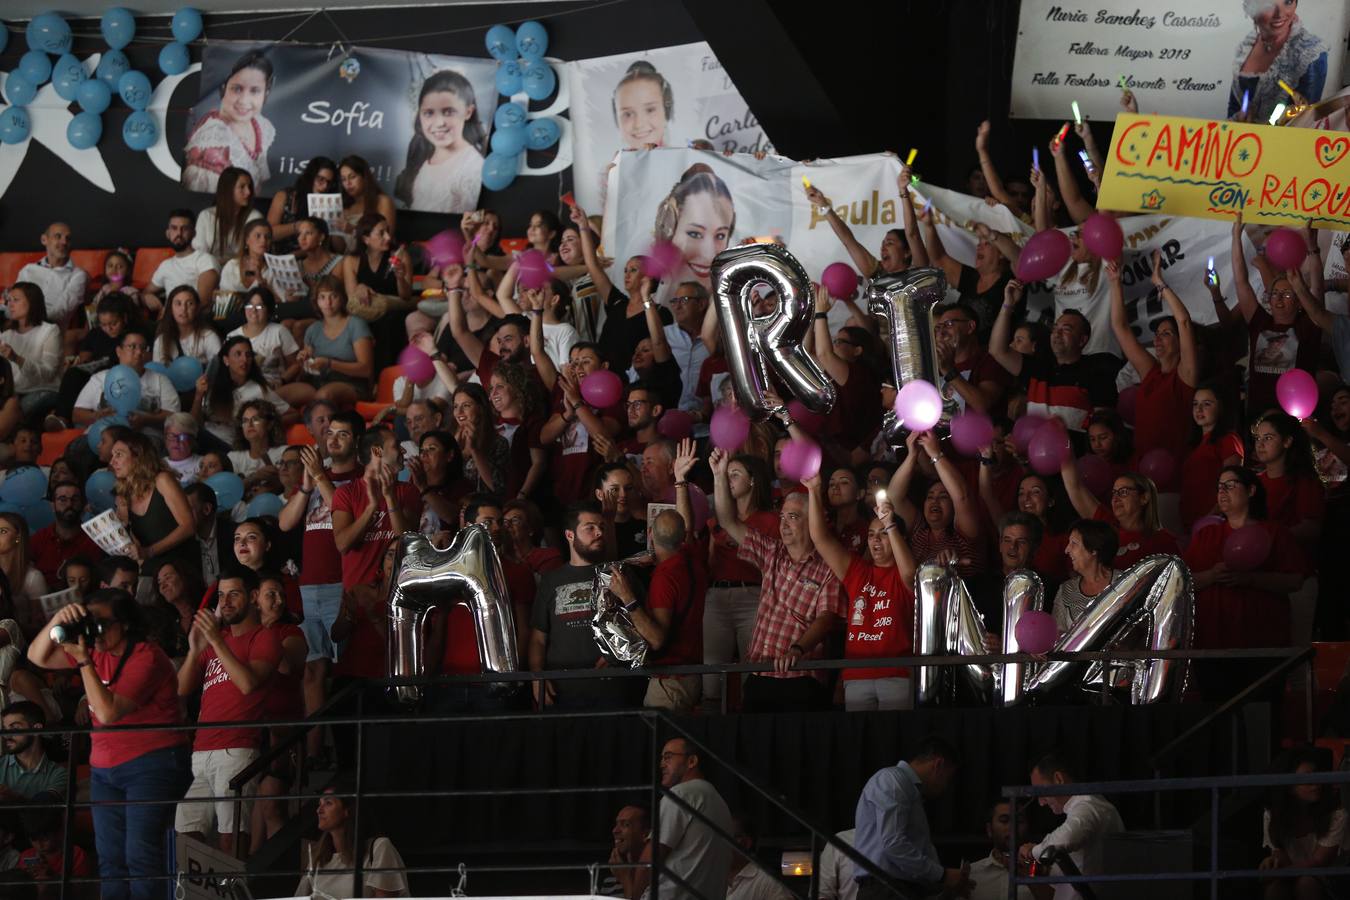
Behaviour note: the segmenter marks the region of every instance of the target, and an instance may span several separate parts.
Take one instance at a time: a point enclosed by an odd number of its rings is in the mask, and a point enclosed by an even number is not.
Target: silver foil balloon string
[[[1030,611],[1044,611],[1044,585],[1039,575],[1028,569],[1019,569],[1009,574],[1005,580],[1002,597],[1003,607],[1003,622],[1002,647],[1004,653],[1017,653],[1022,652],[1016,636],[1016,627],[1023,614]],[[995,667],[995,696],[1003,706],[1015,705],[1022,699],[1025,672],[1023,663],[1007,663]]]
[[[772,387],[771,376],[775,376],[811,411],[823,414],[832,410],[836,399],[836,387],[802,344],[812,324],[814,305],[809,276],[791,253],[778,244],[756,244],[724,250],[714,258],[711,271],[714,299],[718,311],[720,332],[737,404],[755,419],[762,419],[779,411],[769,406],[764,392]],[[768,284],[777,298],[774,311],[758,317],[753,315],[753,292],[759,284]]]
[[[1054,647],[1052,652],[1108,651],[1113,649],[1169,650],[1189,647],[1193,631],[1194,603],[1191,573],[1179,557],[1157,554],[1144,559],[1117,577]],[[1081,685],[1100,684],[1114,666],[1133,673],[1128,680],[1133,704],[1149,704],[1180,695],[1185,685],[1186,661],[1173,659],[1137,661],[1120,667],[1117,663],[1052,661],[1037,668],[1026,680],[1025,693],[1044,692],[1072,683],[1081,672]]]
[[[426,676],[426,629],[428,614],[434,607],[447,609],[456,604],[466,605],[473,617],[480,661],[484,672],[513,672],[518,670],[515,623],[509,594],[499,557],[487,531],[482,525],[470,525],[460,531],[447,549],[438,551],[422,534],[405,533],[398,541],[388,604],[389,612],[388,665],[391,678]],[[420,686],[400,685],[393,688],[393,696],[399,703],[412,704],[420,699],[423,692]]]
[[[627,576],[627,569],[634,566],[650,565],[654,558],[650,552],[643,552],[614,563],[601,564],[595,567],[592,585],[593,608],[592,633],[600,650],[617,661],[629,663],[635,669],[644,665],[649,648],[648,643],[637,630],[619,598],[610,589],[612,579],[611,566],[617,567]]]

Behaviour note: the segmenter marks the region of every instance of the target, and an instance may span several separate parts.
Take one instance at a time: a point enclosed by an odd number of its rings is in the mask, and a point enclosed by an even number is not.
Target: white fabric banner
[[[1245,90],[1250,92],[1250,112],[1258,121],[1268,118],[1276,103],[1290,101],[1277,82],[1282,79],[1312,102],[1334,95],[1340,83],[1350,5],[1341,0],[1305,3],[1198,0],[1182,4],[1141,3],[1137,0],[1100,0],[1092,5],[1075,6],[1052,0],[1022,0],[1011,96],[1011,115],[1016,118],[1071,119],[1071,103],[1076,100],[1084,116],[1110,120],[1119,110],[1121,78],[1137,96],[1142,111],[1225,120],[1237,109]],[[1244,7],[1260,7],[1261,27],[1276,48],[1274,62],[1267,62],[1252,50],[1259,37],[1257,21],[1244,13]],[[1237,77],[1242,68],[1261,75]]]
[[[560,67],[570,87],[575,199],[591,213],[603,207],[607,168],[620,150],[640,150],[648,144],[671,148],[684,148],[694,141],[709,141],[717,151],[773,152],[767,137],[706,41],[645,51],[574,61]]]

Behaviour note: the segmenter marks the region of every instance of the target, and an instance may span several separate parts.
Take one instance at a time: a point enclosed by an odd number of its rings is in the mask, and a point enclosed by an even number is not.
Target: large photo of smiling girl
[[[262,50],[249,50],[235,60],[219,89],[219,104],[192,125],[186,145],[182,183],[189,191],[214,192],[221,174],[226,168],[237,167],[249,173],[255,185],[262,185],[270,176],[267,154],[276,136],[274,125],[263,115],[263,109],[273,85],[274,75],[272,63]]]
[[[413,125],[414,133],[407,150],[406,165],[396,180],[394,195],[401,206],[417,210],[445,213],[473,211],[476,207],[481,187],[482,158],[486,152],[487,134],[480,115],[474,86],[460,72],[446,69],[435,72],[424,81],[419,92]]]

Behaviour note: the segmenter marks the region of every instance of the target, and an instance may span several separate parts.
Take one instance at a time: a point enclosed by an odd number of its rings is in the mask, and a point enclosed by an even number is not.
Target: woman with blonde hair
[[[686,170],[657,209],[653,237],[658,241],[670,241],[680,250],[682,266],[670,274],[666,280],[673,285],[693,279],[711,291],[710,270],[714,257],[729,246],[735,226],[735,211],[732,196],[725,182],[706,163],[697,163]]]
[[[148,589],[162,564],[168,561],[185,564],[193,571],[201,567],[200,552],[195,536],[195,520],[186,496],[176,476],[164,466],[150,440],[137,433],[131,433],[114,442],[108,466],[117,479],[116,496],[126,504],[127,520],[133,542],[127,554],[141,565],[141,576]]]
[[[1108,505],[1101,504],[1083,482],[1075,460],[1071,457],[1065,460],[1061,472],[1065,489],[1075,510],[1084,518],[1104,522],[1116,530],[1118,545],[1112,568],[1123,571],[1148,556],[1156,554],[1178,555],[1180,551],[1175,537],[1160,526],[1158,504],[1158,492],[1152,479],[1136,472],[1124,472],[1114,479]]]
[[[35,629],[41,626],[46,619],[37,600],[49,590],[43,574],[30,562],[29,543],[30,535],[26,521],[18,513],[2,512],[0,516],[0,571],[8,581],[15,615],[26,634],[33,634]]]

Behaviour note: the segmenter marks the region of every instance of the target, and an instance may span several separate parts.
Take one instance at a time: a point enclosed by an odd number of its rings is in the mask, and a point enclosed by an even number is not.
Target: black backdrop
[[[831,4],[827,15],[820,6],[765,0],[602,0],[573,2],[368,9],[296,14],[208,16],[205,32],[214,40],[295,40],[482,56],[484,31],[492,24],[537,17],[550,33],[550,55],[571,60],[707,39],[781,153],[800,159],[918,147],[918,170],[936,183],[959,186],[972,162],[975,125],[986,116],[995,122],[994,146],[1008,154],[1009,170],[1024,167],[1030,141],[1046,139],[1056,126],[1042,122],[1005,122],[1018,4],[965,0],[936,4],[906,0],[885,4],[848,0]],[[164,213],[176,206],[205,207],[207,196],[185,192],[121,142],[121,124],[128,111],[117,102],[105,116],[105,136],[99,145],[118,190],[112,196],[93,187],[37,142],[31,143],[20,173],[0,200],[0,250],[37,249],[40,231],[51,218],[70,219],[78,247],[162,245]],[[559,195],[570,188],[568,176],[521,178],[500,196],[485,192],[483,202],[504,214],[507,235],[521,234],[531,209],[557,206]],[[166,128],[178,159],[187,109],[196,96],[198,79],[193,75],[176,92]],[[443,216],[402,212],[399,231],[402,238],[423,238],[444,226]],[[102,48],[96,21],[74,22],[79,56]],[[127,49],[134,67],[155,73],[159,43],[136,43]],[[16,26],[0,63],[0,69],[13,69],[26,45]],[[138,17],[139,34],[165,37],[167,17]]]

